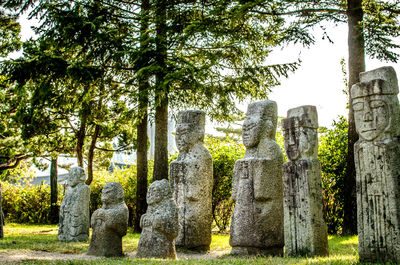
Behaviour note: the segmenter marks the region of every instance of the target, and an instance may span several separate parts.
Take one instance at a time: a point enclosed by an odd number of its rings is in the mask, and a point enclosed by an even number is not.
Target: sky
[[[303,105],[315,105],[317,108],[320,126],[331,127],[333,120],[337,120],[338,116],[342,115],[347,117],[348,110],[346,108],[348,99],[346,94],[342,91],[346,89],[344,81],[345,76],[342,71],[342,67],[340,63],[341,59],[345,59],[347,64],[348,55],[347,44],[347,25],[341,25],[330,29],[330,36],[334,43],[331,43],[327,40],[317,39],[316,43],[309,48],[297,47],[291,47],[278,51],[273,57],[274,61],[287,57],[292,60],[298,55],[302,62],[298,70],[287,79],[282,80],[281,85],[274,88],[270,95],[269,99],[276,101],[278,105],[278,115],[285,118],[289,109]],[[382,62],[370,59],[366,57],[366,71],[380,67],[389,65],[394,67],[396,71],[400,74],[400,64]]]
[[[275,50],[271,55],[270,59],[267,63],[272,64],[293,62],[300,58],[302,62],[300,67],[286,79],[286,78],[281,79],[281,85],[273,88],[268,98],[277,102],[278,108],[278,115],[285,118],[288,110],[302,105],[315,105],[317,108],[320,126],[331,127],[333,120],[337,119],[340,115],[347,117],[347,96],[343,91],[345,87],[343,79],[344,79],[340,62],[343,58],[347,61],[348,56],[347,45],[347,25],[344,24],[336,27],[328,27],[328,32],[330,37],[335,43],[330,43],[327,39],[323,40],[319,37],[316,37],[316,43],[309,48],[305,48],[301,46],[290,46]],[[28,21],[25,16],[20,19],[22,40],[25,40],[34,35],[33,31],[30,27],[36,23],[35,21]],[[366,71],[379,67],[389,65],[394,67],[400,76],[400,64],[388,63],[373,60],[366,58]],[[249,101],[238,106],[242,111],[246,111]],[[207,127],[217,127],[221,125],[211,124]],[[315,35],[322,35],[317,30]]]

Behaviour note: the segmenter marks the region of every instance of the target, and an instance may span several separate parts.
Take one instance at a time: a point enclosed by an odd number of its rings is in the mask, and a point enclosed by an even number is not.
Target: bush
[[[343,117],[339,117],[339,121],[334,121],[332,130],[331,128],[325,131],[320,138],[319,151],[318,157],[321,164],[323,197],[324,207],[324,215],[328,228],[328,233],[333,234],[337,234],[341,232],[343,220],[343,201],[344,203],[343,189],[345,184],[344,179],[346,173],[347,142],[347,137],[348,127],[347,120]]]
[[[105,171],[99,171],[95,172],[93,180],[91,184],[90,207],[90,215],[97,209],[101,208],[102,205],[101,200],[101,195],[102,189],[107,182],[119,182],[124,190],[124,198],[125,202],[128,207],[129,215],[128,225],[132,227],[135,216],[136,202],[136,175],[137,177],[136,165],[132,165],[128,168],[122,168],[124,169],[115,168],[114,172]]]
[[[245,149],[243,145],[229,138],[222,140],[214,138],[206,138],[205,143],[213,158],[213,174],[214,182],[212,194],[212,208],[213,218],[216,226],[220,232],[226,231],[229,227],[232,213],[233,213],[234,203],[231,197],[233,168],[236,161],[244,156]]]
[[[3,208],[6,220],[10,222],[23,223],[49,224],[50,204],[50,186],[44,184],[39,186],[33,185],[28,185],[12,184],[8,182],[0,182],[2,184]],[[135,217],[136,197],[136,166],[132,166],[124,169],[117,169],[113,172],[105,171],[95,171],[93,180],[91,185],[90,204],[90,214],[102,206],[101,199],[101,193],[102,189],[107,182],[117,182],[121,184],[124,190],[125,196],[125,201],[128,207],[129,213],[129,225],[132,225]],[[59,185],[58,192],[58,206],[60,206],[65,193],[62,185]]]
[[[20,223],[26,223],[49,224],[50,204],[50,187],[47,185],[42,185],[38,186],[34,185],[27,185],[25,186],[12,184],[7,182],[0,182],[2,186],[2,194],[3,198],[2,203],[2,208],[4,212],[6,221]],[[60,205],[63,197],[62,192],[58,192],[58,205]],[[63,186],[59,185],[59,190],[61,190]]]

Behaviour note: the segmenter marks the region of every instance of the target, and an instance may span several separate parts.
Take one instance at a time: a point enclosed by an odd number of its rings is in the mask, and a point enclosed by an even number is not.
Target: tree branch
[[[8,160],[6,163],[0,164],[0,172],[5,170],[10,169],[17,167],[22,160],[27,159],[31,157],[31,155],[18,155]]]
[[[346,14],[345,10],[338,9],[322,8],[306,8],[304,9],[296,10],[284,12],[266,11],[256,10],[252,9],[251,11],[259,14],[265,15],[278,16],[284,16],[289,15],[300,14],[303,16],[307,16],[311,13],[329,13]]]
[[[126,147],[130,146],[130,144],[128,144],[120,148],[116,149],[111,149],[103,148],[95,146],[95,149],[107,152],[117,152],[127,150],[124,148],[128,148]]]

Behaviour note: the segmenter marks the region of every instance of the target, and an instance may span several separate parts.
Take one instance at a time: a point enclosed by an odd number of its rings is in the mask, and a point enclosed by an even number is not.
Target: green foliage
[[[234,98],[240,101],[250,98],[255,99],[266,98],[271,88],[279,83],[280,78],[287,77],[289,73],[295,71],[300,64],[297,62],[285,64],[267,65],[267,60],[272,48],[281,45],[286,36],[283,28],[284,22],[273,18],[260,16],[251,16],[238,4],[231,1],[206,1],[189,3],[168,5],[169,14],[167,24],[172,26],[167,29],[168,48],[172,48],[171,57],[167,61],[167,69],[172,69],[166,73],[165,79],[169,84],[169,101],[176,107],[182,109],[192,106],[207,111],[208,115],[220,121],[231,120],[232,116],[227,114],[239,114]]]
[[[324,216],[328,226],[328,232],[331,234],[335,234],[340,233],[343,221],[344,186],[345,185],[344,180],[346,172],[347,162],[346,163],[347,151],[347,136],[348,126],[347,121],[342,115],[338,121],[334,121],[332,129],[328,129],[320,138],[319,151],[318,157],[321,164],[324,208]]]
[[[216,226],[221,232],[225,231],[229,228],[231,216],[233,211],[234,203],[231,197],[233,168],[236,161],[244,156],[245,149],[243,145],[229,138],[222,140],[210,137],[205,139],[205,143],[213,158],[213,174],[214,182],[212,196],[212,209],[214,221]]]
[[[5,216],[6,221],[22,223],[34,223],[49,224],[50,204],[50,187],[47,185],[28,185],[24,186],[20,185],[15,185],[8,182],[0,181],[2,188],[2,193],[3,197],[2,206]],[[61,191],[58,195],[58,200],[57,204],[60,205],[62,200],[62,194]],[[63,186],[59,185],[59,190],[61,190]]]
[[[4,11],[1,7],[0,12],[0,57],[6,57],[9,53],[19,49],[21,46],[20,35],[19,37],[20,31],[20,26],[18,22],[16,22],[15,18],[6,14],[5,9]]]
[[[251,14],[272,17],[276,20],[285,21],[284,34],[286,40],[296,43],[300,43],[305,46],[309,46],[315,43],[315,27],[319,27],[323,32],[322,38],[332,42],[326,27],[324,23],[328,22],[332,25],[337,25],[341,23],[348,23],[348,1],[338,0],[292,0],[264,1],[259,0],[255,1],[246,1],[240,7]],[[366,54],[373,58],[386,61],[397,62],[399,58],[399,53],[398,49],[400,45],[398,37],[400,36],[399,26],[400,2],[396,1],[368,0],[362,0],[362,7],[364,15],[362,23],[365,42],[364,42]]]
[[[28,185],[12,184],[2,180],[3,205],[3,209],[6,220],[10,222],[25,223],[47,224],[50,223],[48,219],[50,212],[50,187],[44,184],[39,186],[35,185]],[[90,206],[91,215],[97,209],[102,206],[101,199],[101,193],[102,189],[107,182],[117,182],[122,185],[125,194],[124,198],[129,210],[129,225],[131,226],[135,217],[136,197],[136,165],[131,165],[130,167],[121,169],[116,168],[113,173],[105,170],[93,172],[95,176],[91,185]],[[9,179],[29,179],[32,175],[23,162],[20,167],[10,171]],[[58,191],[58,206],[60,206],[65,192],[63,186],[59,184]],[[150,174],[152,169],[152,162],[149,162],[149,168]]]
[[[23,182],[28,183],[34,178],[36,174],[35,170],[32,169],[31,164],[30,162],[25,160],[21,162],[18,166],[14,168],[9,170],[0,176],[0,180],[5,181],[16,183],[18,182],[19,183]]]
[[[34,155],[54,155],[58,153],[70,154],[76,151],[79,160],[81,160],[86,146],[90,180],[93,157],[100,153],[99,143],[104,144],[123,134],[124,146],[118,150],[131,149],[134,137],[133,124],[134,108],[128,110],[127,101],[133,97],[128,85],[120,86],[121,73],[116,73],[111,69],[122,61],[118,51],[123,49],[121,40],[127,33],[122,22],[111,18],[112,9],[105,7],[98,1],[60,1],[56,4],[52,1],[31,1],[26,5],[31,5],[30,16],[38,15],[40,23],[36,29],[37,39],[26,41],[23,46],[24,54],[22,58],[3,62],[2,67],[8,82],[7,86],[9,98],[20,97],[13,109],[16,129],[11,134],[30,141],[36,138],[40,139],[42,150],[35,150]],[[7,2],[6,7],[23,4]],[[28,154],[25,149],[21,154]],[[95,148],[98,153],[93,155]]]
[[[101,193],[102,189],[107,182],[119,182],[124,190],[124,200],[128,207],[129,213],[129,226],[132,226],[133,222],[133,218],[135,218],[136,198],[136,165],[131,165],[130,167],[121,169],[117,168],[114,169],[114,172],[110,172],[105,170],[101,171],[94,171],[94,178],[92,184],[91,182],[90,208],[91,215],[96,209],[100,209],[102,205],[101,200]]]
[[[277,130],[275,139],[279,146],[282,152],[283,156],[283,161],[286,162],[287,162],[287,157],[286,152],[284,146],[284,138],[282,132],[279,130]]]

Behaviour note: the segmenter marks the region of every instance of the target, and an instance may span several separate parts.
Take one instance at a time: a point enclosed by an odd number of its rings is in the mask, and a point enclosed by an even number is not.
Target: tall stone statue
[[[147,195],[147,202],[148,206],[146,214],[142,215],[140,222],[141,228],[143,229],[139,241],[136,258],[167,258],[176,259],[175,243],[175,239],[178,235],[178,210],[175,202],[172,197],[172,194],[169,182],[166,179],[153,182],[149,188]]]
[[[90,187],[84,183],[86,179],[86,176],[83,168],[79,167],[70,168],[68,180],[68,187],[62,202],[60,209],[60,215],[58,237],[59,241],[87,241],[89,237],[90,215],[89,211],[90,191]]]
[[[128,224],[128,209],[124,201],[124,192],[122,186],[118,183],[114,182],[110,182],[105,184],[102,190],[101,200],[103,204],[101,208],[96,210],[91,217],[92,235],[90,244],[87,255],[111,257],[123,256],[122,245],[122,237],[126,235]]]
[[[356,130],[360,137],[354,147],[356,172],[358,225],[359,253],[360,261],[371,262],[390,262],[400,263],[400,111],[398,97],[398,81],[393,67],[383,67],[360,74],[360,82],[352,86],[351,91],[352,105],[355,120]]]
[[[282,255],[284,243],[283,220],[283,200],[282,171],[283,157],[279,146],[275,141],[275,137],[277,122],[277,106],[275,102],[267,100],[251,103],[248,107],[247,113],[243,125],[242,137],[246,150],[244,158],[236,161],[233,172],[232,197],[236,203],[231,223],[229,244],[232,246],[232,253],[243,255]]]
[[[284,164],[283,169],[284,205],[284,218],[285,252],[285,256],[298,256],[303,255],[312,256],[316,255],[321,256],[329,255],[329,251],[327,235],[327,228],[323,216],[323,202],[321,180],[321,169],[320,164],[317,158],[318,150],[318,120],[317,111],[315,106],[303,106],[288,110],[287,119],[282,119],[282,127],[284,139],[284,145],[289,161]]]
[[[212,158],[208,150],[204,145],[205,123],[205,113],[198,110],[179,111],[176,132],[176,144],[179,151],[178,158],[170,163],[170,176],[173,195],[178,207],[179,225],[179,231],[175,245],[179,247],[195,250],[208,250],[211,242],[212,207],[213,167]]]

